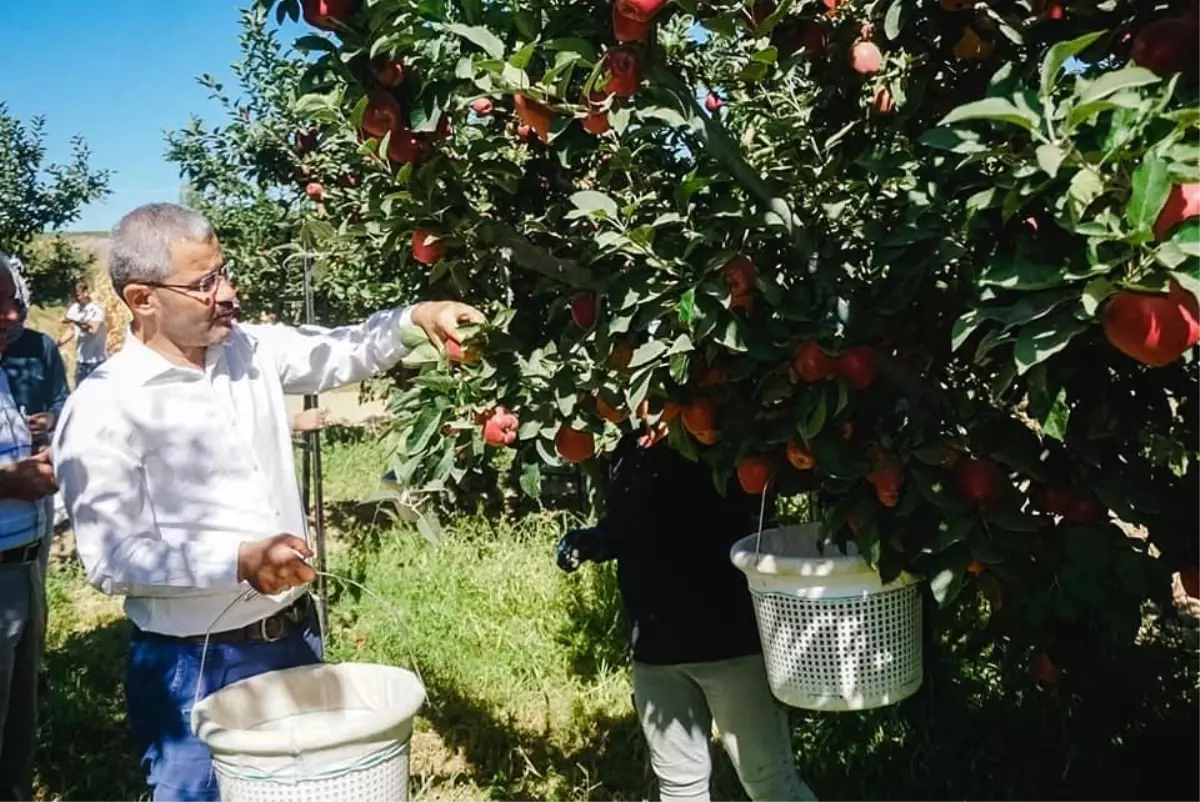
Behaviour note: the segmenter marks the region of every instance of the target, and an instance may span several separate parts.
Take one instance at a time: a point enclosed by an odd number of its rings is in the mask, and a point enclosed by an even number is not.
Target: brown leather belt
[[[285,638],[311,621],[314,610],[311,596],[306,593],[287,607],[265,618],[237,629],[211,633],[207,638],[207,642],[211,644],[255,642],[275,642]],[[139,631],[145,637],[161,638],[203,644],[207,637],[203,634],[179,637]]]
[[[37,561],[40,555],[41,539],[29,544],[5,550],[0,552],[0,564],[22,564],[31,563]]]

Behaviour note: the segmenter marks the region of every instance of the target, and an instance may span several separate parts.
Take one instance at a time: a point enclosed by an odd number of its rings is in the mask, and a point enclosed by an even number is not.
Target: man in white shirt
[[[321,660],[320,636],[304,585],[314,579],[284,394],[312,394],[367,378],[394,365],[406,353],[397,329],[411,320],[437,342],[460,338],[458,324],[483,321],[479,311],[457,302],[429,302],[377,312],[361,324],[337,328],[239,325],[238,305],[215,234],[205,217],[174,204],[151,204],[132,211],[115,226],[110,240],[109,271],[115,290],[132,311],[133,322],[124,347],[95,371],[68,400],[52,446],[57,476],[71,515],[78,551],[90,581],[105,593],[125,595],[125,611],[134,626],[127,677],[128,717],[156,800],[218,799],[209,750],[189,730],[192,700],[249,676]],[[199,672],[204,634],[212,630],[203,676]]]
[[[79,280],[75,286],[74,301],[68,308],[63,321],[70,324],[65,335],[58,342],[59,347],[66,345],[73,337],[76,341],[76,354],[75,385],[77,386],[107,359],[106,340],[106,315],[103,306],[91,299],[89,283]]]

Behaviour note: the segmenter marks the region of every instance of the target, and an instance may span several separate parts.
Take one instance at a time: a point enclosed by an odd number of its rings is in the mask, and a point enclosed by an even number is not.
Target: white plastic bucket
[[[850,546],[845,556],[832,543],[819,550],[819,524],[801,524],[767,531],[741,539],[731,548],[731,562],[746,574],[753,602],[772,692],[782,703],[802,709],[840,711],[868,709],[893,704],[918,691],[923,677],[922,610],[917,578],[904,573],[885,586],[876,572]]]
[[[192,729],[210,749],[222,799],[231,802],[389,802],[408,799],[409,749],[414,717],[425,700],[425,688],[415,673],[398,667],[361,663],[312,665],[265,673],[224,687],[195,704],[192,714]]]

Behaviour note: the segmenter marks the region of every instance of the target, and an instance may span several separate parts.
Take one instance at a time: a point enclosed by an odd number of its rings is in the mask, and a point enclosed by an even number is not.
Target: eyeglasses
[[[216,296],[223,281],[231,281],[232,263],[227,261],[217,268],[186,284],[180,284],[149,282],[142,282],[145,286],[168,289],[207,296],[209,301],[215,301]]]

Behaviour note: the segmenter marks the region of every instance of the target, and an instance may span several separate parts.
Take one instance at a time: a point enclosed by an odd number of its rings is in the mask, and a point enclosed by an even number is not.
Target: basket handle
[[[204,634],[204,639],[201,651],[201,658],[192,709],[199,703],[211,634],[216,626],[235,605],[261,595],[252,587],[248,587],[229,603],[209,625]],[[319,570],[313,567],[316,575],[346,583],[356,587],[375,599],[395,620],[404,632],[408,633],[408,628],[398,609],[377,592],[356,580],[332,572]],[[405,650],[413,671],[423,687],[425,683],[414,654],[411,648],[410,639],[406,639]],[[319,621],[323,647],[326,645],[328,634],[326,621]],[[293,550],[296,556],[312,567],[308,558]],[[319,616],[321,606],[317,605]]]

